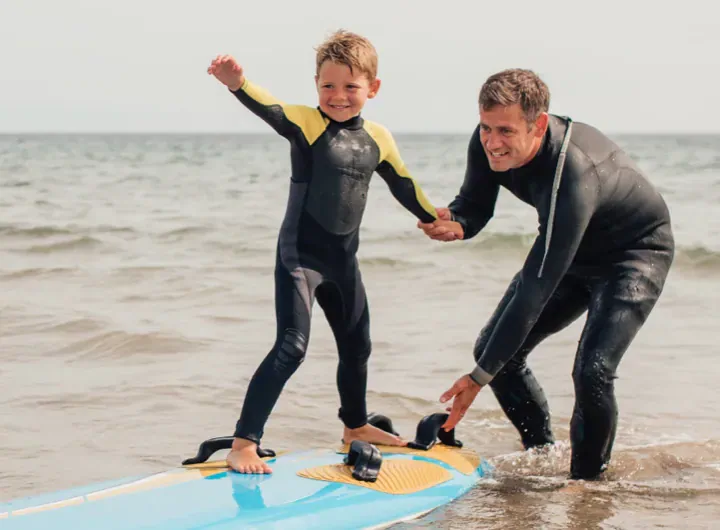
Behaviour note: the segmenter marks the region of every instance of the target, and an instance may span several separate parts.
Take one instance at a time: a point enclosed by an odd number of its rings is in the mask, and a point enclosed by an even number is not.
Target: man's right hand
[[[242,68],[232,56],[228,55],[218,55],[212,62],[207,71],[209,75],[214,75],[220,82],[227,86],[230,90],[235,91],[242,87],[245,81],[244,73]]]
[[[441,241],[453,241],[459,239],[463,239],[464,233],[462,226],[458,223],[451,220],[452,216],[448,208],[435,208],[439,219],[431,223],[423,223],[419,221],[417,224],[418,228],[422,229],[427,236],[434,240]]]
[[[452,220],[452,215],[449,209],[450,208],[441,207],[439,208],[435,208],[436,212],[438,216],[438,219],[442,220],[446,220],[448,221]]]

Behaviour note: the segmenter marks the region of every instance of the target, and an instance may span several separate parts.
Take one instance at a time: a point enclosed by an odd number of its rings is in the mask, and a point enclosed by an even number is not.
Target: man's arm
[[[538,236],[524,264],[516,291],[496,325],[471,375],[476,382],[482,385],[488,384],[501,369],[515,354],[523,343],[562,278],[570,267],[590,221],[596,209],[599,191],[599,184],[594,168],[585,175],[576,174],[567,164],[558,193],[552,234],[546,234],[547,219],[542,225]],[[550,244],[541,277],[538,275],[545,253],[545,237],[550,237]]]
[[[468,148],[465,177],[459,193],[449,206],[452,218],[462,226],[464,234],[464,239],[470,239],[482,230],[493,216],[496,202],[499,192],[499,185],[489,175],[490,171],[486,156],[480,142],[479,125],[471,137]]]

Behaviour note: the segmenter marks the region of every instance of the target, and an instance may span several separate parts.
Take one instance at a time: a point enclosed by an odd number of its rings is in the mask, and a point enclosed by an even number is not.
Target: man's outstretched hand
[[[447,407],[450,414],[442,428],[447,431],[451,430],[460,422],[482,388],[468,375],[464,375],[454,383],[451,388],[441,395],[440,402],[445,403],[453,397],[452,407]]]

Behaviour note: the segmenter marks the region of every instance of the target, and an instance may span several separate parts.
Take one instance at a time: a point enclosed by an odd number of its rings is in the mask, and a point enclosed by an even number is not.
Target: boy
[[[375,170],[385,180],[395,198],[422,222],[431,224],[437,217],[435,210],[405,168],[392,137],[384,127],[363,119],[360,114],[365,102],[377,94],[381,83],[377,76],[377,54],[371,43],[362,36],[339,30],[316,50],[316,83],[320,102],[317,108],[285,104],[247,80],[240,65],[229,55],[218,56],[207,70],[235,95],[238,100],[290,142],[292,172],[288,205],[278,240],[275,274],[277,333],[275,344],[252,377],[234,435],[235,439],[227,460],[231,467],[240,473],[271,473],[271,468],[257,456],[257,452],[264,426],[285,384],[304,359],[309,338],[312,307],[316,297],[323,310],[335,337],[339,355],[337,382],[341,404],[339,416],[344,425],[343,439],[347,444],[356,439],[386,445],[406,445],[404,441],[367,423],[366,399],[367,361],[371,351],[368,305],[356,255],[359,242],[358,233],[365,207],[370,178]]]

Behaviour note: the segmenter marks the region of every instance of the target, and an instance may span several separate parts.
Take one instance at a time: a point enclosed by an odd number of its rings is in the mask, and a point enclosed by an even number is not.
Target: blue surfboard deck
[[[184,466],[153,475],[135,477],[15,500],[0,505],[0,529],[7,530],[50,529],[57,530],[101,529],[105,530],[148,529],[156,530],[201,529],[226,530],[248,529],[376,529],[421,516],[463,495],[491,470],[483,460],[472,473],[460,473],[456,468],[432,457],[432,450],[424,454],[383,454],[383,464],[395,460],[422,460],[443,467],[451,475],[444,482],[412,493],[386,493],[358,485],[300,477],[299,471],[343,462],[344,455],[334,450],[312,450],[281,455],[267,460],[273,470],[272,475],[243,475],[227,469],[222,462],[209,462],[203,467]]]

